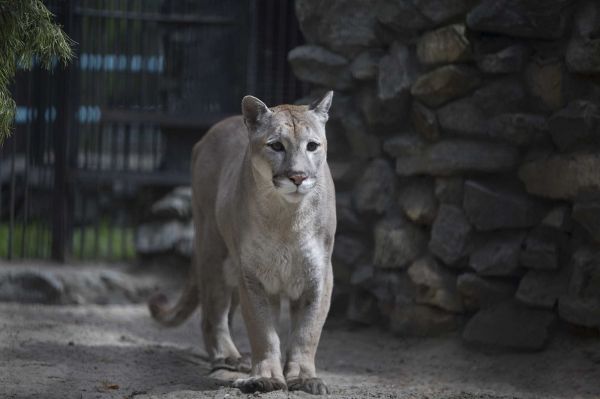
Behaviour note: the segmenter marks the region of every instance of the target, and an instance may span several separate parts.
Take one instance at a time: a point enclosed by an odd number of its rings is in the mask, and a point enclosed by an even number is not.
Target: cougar
[[[249,378],[235,380],[234,385],[244,392],[269,391],[282,389],[299,390],[314,394],[325,394],[329,389],[315,373],[315,356],[322,329],[329,309],[333,282],[331,259],[336,227],[335,196],[333,180],[327,162],[327,143],[325,127],[333,95],[331,91],[309,105],[281,105],[270,108],[254,96],[245,96],[242,101],[242,116],[231,117],[215,124],[194,147],[192,155],[192,204],[195,233],[192,276],[188,281],[180,300],[169,310],[164,296],[160,295],[151,300],[149,305],[152,316],[163,325],[178,325],[191,315],[200,303],[202,308],[202,331],[205,345],[214,367],[240,368],[241,356],[230,334],[232,316],[239,301],[249,338],[251,350],[251,368]],[[276,327],[281,297],[289,300],[291,328],[287,347],[283,355]]]

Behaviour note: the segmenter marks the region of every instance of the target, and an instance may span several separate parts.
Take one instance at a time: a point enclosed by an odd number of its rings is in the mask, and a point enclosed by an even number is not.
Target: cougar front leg
[[[265,392],[286,389],[286,384],[283,376],[281,364],[280,341],[276,329],[276,318],[273,311],[272,300],[265,291],[261,283],[253,277],[243,276],[240,282],[239,288],[242,313],[247,328],[252,354],[252,370],[249,378],[237,380],[233,385],[245,393],[249,393],[258,391]]]
[[[289,391],[298,390],[314,394],[328,394],[328,389],[321,379],[316,377],[315,362],[315,356],[321,333],[330,305],[333,277],[330,263],[323,271],[323,278],[316,281],[296,300],[290,302],[292,324],[290,341],[288,345],[285,375]]]

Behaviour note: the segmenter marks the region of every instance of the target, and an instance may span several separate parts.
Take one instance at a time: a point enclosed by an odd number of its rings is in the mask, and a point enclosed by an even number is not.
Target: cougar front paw
[[[309,378],[305,379],[299,378],[297,379],[288,380],[287,385],[289,391],[303,391],[315,395],[324,395],[330,393],[325,383],[319,378]]]
[[[250,358],[246,355],[241,356],[243,357],[238,358],[234,358],[230,357],[226,358],[220,358],[214,359],[211,363],[211,372],[222,369],[232,371],[237,371],[247,373],[251,372]]]
[[[240,389],[244,393],[264,392],[268,392],[278,390],[287,390],[286,383],[282,380],[274,378],[262,377],[252,377],[244,379],[239,379],[234,382],[233,387]]]

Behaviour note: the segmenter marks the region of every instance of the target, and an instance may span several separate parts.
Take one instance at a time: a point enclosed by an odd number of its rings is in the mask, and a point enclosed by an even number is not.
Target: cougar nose
[[[302,183],[307,177],[305,174],[296,172],[293,172],[289,174],[288,177],[294,184],[298,186],[302,184]]]

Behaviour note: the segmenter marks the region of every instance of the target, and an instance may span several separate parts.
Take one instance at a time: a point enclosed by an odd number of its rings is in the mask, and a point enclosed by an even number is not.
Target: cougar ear
[[[242,112],[246,126],[253,129],[264,119],[264,116],[272,112],[262,101],[255,97],[247,95],[242,100]]]
[[[330,108],[332,101],[333,95],[333,91],[327,91],[323,96],[318,99],[314,101],[309,105],[309,109],[315,113],[325,122],[328,118],[328,112]]]

